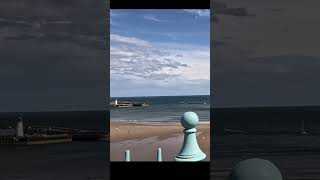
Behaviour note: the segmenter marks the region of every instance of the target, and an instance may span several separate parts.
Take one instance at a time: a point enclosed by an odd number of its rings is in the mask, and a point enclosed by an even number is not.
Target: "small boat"
[[[145,103],[143,103],[142,106],[149,106],[149,104]]]
[[[203,103],[203,104],[207,104],[206,100],[204,98]]]

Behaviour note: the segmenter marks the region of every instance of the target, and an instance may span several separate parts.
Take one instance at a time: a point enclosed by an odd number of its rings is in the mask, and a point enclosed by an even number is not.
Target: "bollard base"
[[[176,156],[175,161],[180,162],[192,162],[201,161],[205,159],[206,157],[206,155],[205,154],[201,152],[202,153],[191,155],[180,155]]]

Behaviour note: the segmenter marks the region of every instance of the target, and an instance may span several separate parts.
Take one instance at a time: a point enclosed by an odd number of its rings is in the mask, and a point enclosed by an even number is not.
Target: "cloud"
[[[249,62],[247,71],[256,72],[260,72],[281,73],[287,73],[308,74],[318,74],[320,75],[319,71],[320,65],[320,58],[318,57],[314,57],[305,55],[297,54],[288,54],[284,55],[273,56],[263,57],[257,57],[248,59],[248,63]]]
[[[319,81],[320,73],[320,54],[318,48],[319,40],[315,38],[320,28],[319,24],[309,22],[317,22],[317,17],[314,12],[317,12],[316,3],[310,3],[303,6],[299,6],[298,0],[289,1],[295,5],[289,7],[287,3],[281,3],[273,1],[245,2],[233,1],[228,1],[227,7],[223,2],[219,8],[218,4],[213,4],[214,14],[218,15],[220,24],[215,27],[214,40],[228,43],[225,45],[219,46],[215,46],[213,56],[213,79],[216,97],[215,98],[215,106],[219,107],[252,106],[263,106],[312,105],[319,104],[320,100],[318,94],[320,87]],[[233,13],[227,9],[233,7],[241,7],[245,13]],[[256,14],[255,18],[240,18],[247,14]],[[235,14],[242,15],[234,18]]]
[[[5,17],[0,17],[0,26],[1,24],[0,33],[0,38],[7,40],[23,41],[24,40],[33,40],[51,42],[71,42],[81,46],[85,46],[89,48],[96,48],[100,49],[104,48],[104,40],[102,34],[98,35],[93,33],[91,34],[83,32],[76,32],[71,28],[74,26],[79,26],[78,22],[74,24],[72,20],[60,18],[50,17],[34,17],[30,18],[20,17]]]
[[[208,9],[202,9],[204,10],[200,9],[184,9],[185,12],[191,13],[197,16],[202,17],[206,17],[210,16],[210,10]]]
[[[247,9],[245,8],[234,8],[226,7],[228,6],[224,3],[222,2],[218,2],[214,1],[210,3],[212,3],[213,9],[214,14],[220,14],[236,16],[255,16],[255,14],[248,13]]]
[[[143,16],[144,19],[156,22],[167,22],[165,21],[160,19],[155,16],[150,14],[147,14]]]
[[[165,43],[158,43],[154,42],[151,47],[138,46],[136,42],[134,46],[126,43],[115,43],[111,41],[110,53],[111,61],[110,67],[111,69],[111,79],[115,80],[124,79],[133,79],[147,81],[161,80],[166,81],[172,81],[178,77],[182,78],[181,82],[196,78],[200,78],[209,79],[210,70],[209,67],[209,48],[205,48],[197,46],[183,44]],[[150,44],[152,43],[146,41],[146,43]]]
[[[125,32],[128,27],[121,30],[113,31],[110,38],[110,78],[111,82],[110,86],[111,96],[138,96],[161,95],[209,94],[210,86],[210,49],[209,45],[200,45],[204,36],[208,36],[209,32],[204,29],[194,32],[181,31],[181,27],[173,27],[162,29],[155,31],[151,29],[142,29],[145,27],[138,27],[134,26],[130,23],[126,23],[127,27],[133,26],[133,30],[129,32]],[[157,14],[154,14],[149,11],[145,11],[139,15],[133,14],[143,23],[149,22],[155,24],[159,22],[168,22],[164,17]],[[194,23],[193,16],[205,16],[209,17],[209,12],[185,12],[177,10],[185,16],[182,20],[187,22]],[[204,21],[197,24],[201,26]],[[199,41],[198,37],[202,38]]]
[[[31,111],[54,110],[90,110],[105,109],[106,105],[104,98],[109,90],[106,86],[107,60],[107,55],[109,50],[104,39],[107,30],[106,23],[106,19],[103,15],[107,3],[103,2],[82,0],[77,1],[56,1],[46,0],[40,1],[35,5],[33,1],[27,0],[22,2],[15,0],[5,0],[0,2],[0,82],[1,86],[0,93],[0,97],[1,101],[0,106],[1,111]]]
[[[111,73],[112,78],[117,79],[121,79],[125,78],[145,80],[165,80],[169,79],[173,77],[179,76],[179,74],[173,71],[176,69],[187,67],[187,64],[179,62],[173,59],[168,56],[163,56],[155,51],[151,49],[149,50],[145,49],[145,50],[134,47],[132,48],[125,46],[116,47],[112,46],[111,49],[111,63],[110,67]]]
[[[123,43],[136,45],[137,46],[149,47],[151,46],[149,42],[146,41],[135,37],[124,36],[120,35],[112,34],[110,36],[110,41]]]
[[[18,18],[14,18],[10,17],[11,18],[5,17],[0,17],[0,24],[3,26],[16,27],[27,28],[31,28],[38,29],[42,27],[40,26],[53,25],[59,25],[72,24],[72,21],[68,20],[60,19],[55,19],[55,20],[43,18],[31,19]]]
[[[170,96],[192,95],[209,94],[210,84],[210,80],[203,80],[201,79],[191,80],[187,82],[179,80],[174,81],[174,83],[171,83],[159,81],[146,81],[140,82],[142,81],[136,82],[138,81],[127,79],[123,79],[125,80],[111,81],[111,88],[110,90],[111,96],[117,97],[120,96],[127,96],[131,95],[138,96],[155,96],[164,95],[162,96],[170,95]],[[132,87],[129,90],[128,87]]]
[[[168,33],[170,32],[160,33],[153,33],[155,34],[168,37],[174,40],[176,40],[180,38],[180,39],[183,38],[198,37],[202,37],[204,33],[208,33],[203,31],[199,31],[195,33],[189,32],[172,32]]]
[[[213,41],[213,44],[215,47],[218,46],[226,45],[228,43],[221,41]]]

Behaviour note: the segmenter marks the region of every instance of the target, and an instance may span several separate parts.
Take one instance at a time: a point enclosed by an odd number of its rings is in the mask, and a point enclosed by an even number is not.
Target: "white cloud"
[[[158,22],[166,22],[168,21],[162,20],[160,19],[155,16],[150,14],[147,14],[143,16],[144,19],[153,21]]]
[[[110,92],[111,96],[144,96],[175,95],[179,96],[180,95],[191,95],[210,94],[210,80],[200,80],[202,79],[188,81],[187,83],[182,81],[176,80],[172,83],[169,83],[161,81],[141,81],[131,80],[125,79],[127,80],[111,81],[110,87],[111,86]]]
[[[111,41],[110,53],[111,55],[110,60],[111,96],[129,96],[164,95],[179,95],[188,94],[192,95],[203,94],[210,94],[210,51],[209,47],[205,47],[193,45],[174,43],[153,43],[151,47],[140,46],[123,43],[115,43]],[[149,45],[151,43],[146,41]]]
[[[203,17],[204,16],[210,16],[210,10],[208,9],[184,9],[185,12],[188,12],[193,14],[197,16]]]
[[[170,37],[171,41],[164,42],[165,38],[158,41],[148,41],[141,36],[127,35],[124,28],[116,33],[111,34],[110,39],[110,88],[112,96],[137,96],[160,95],[209,94],[210,88],[210,50],[209,46],[202,46],[191,43],[177,43],[177,40],[190,37],[196,38],[195,36],[209,35],[202,32],[176,32],[169,29],[165,31],[149,32],[142,26],[133,28],[140,33],[145,33],[149,35],[162,36]],[[170,22],[170,19],[165,19],[161,16],[151,14],[145,12],[138,17],[144,22]],[[186,10],[185,15],[198,17],[201,16],[210,16],[210,12],[205,10],[194,10],[192,11]],[[180,9],[179,11],[183,13]]]
[[[125,41],[119,41],[119,38],[112,38],[110,50],[111,60],[110,68],[111,68],[111,80],[128,79],[141,80],[146,82],[157,83],[168,86],[171,84],[176,84],[177,80],[180,83],[187,82],[191,80],[201,79],[210,80],[210,51],[209,47],[175,43],[151,43],[143,40],[141,40],[150,45],[149,47],[139,46],[140,43],[134,43],[136,46],[132,46]],[[117,42],[126,42],[114,44],[114,39]],[[133,39],[137,38],[131,37]]]
[[[124,36],[113,34],[111,34],[110,37],[110,41],[123,43],[136,45],[137,46],[149,47],[151,46],[150,43],[144,40],[134,37]]]

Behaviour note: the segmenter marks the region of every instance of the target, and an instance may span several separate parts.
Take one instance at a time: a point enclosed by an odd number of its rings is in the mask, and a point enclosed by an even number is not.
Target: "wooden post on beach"
[[[182,147],[179,153],[174,160],[179,161],[189,162],[194,161],[200,161],[206,158],[206,156],[202,151],[199,146],[197,142],[196,135],[196,128],[195,128],[199,121],[199,119],[196,113],[192,112],[186,112],[182,115],[181,120],[181,125],[185,128],[184,133],[184,139]]]
[[[157,160],[158,162],[162,162],[162,155],[161,148],[158,148],[157,151]]]
[[[130,162],[130,152],[131,151],[127,150],[125,152],[125,162]]]

